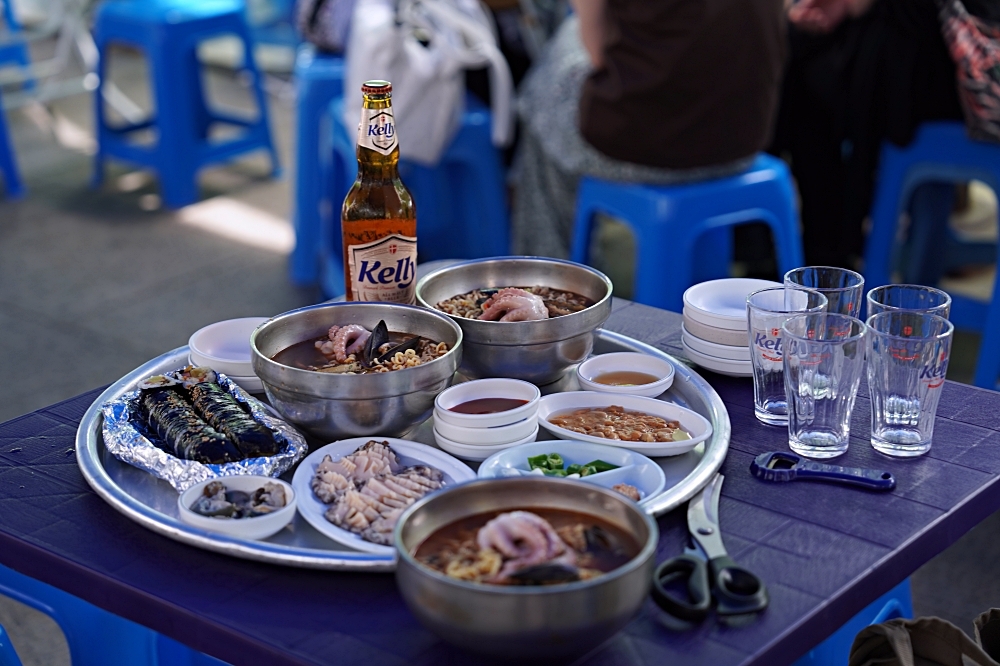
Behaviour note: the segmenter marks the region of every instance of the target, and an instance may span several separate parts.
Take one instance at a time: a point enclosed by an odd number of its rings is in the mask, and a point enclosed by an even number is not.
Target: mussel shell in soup
[[[528,586],[560,584],[592,579],[626,564],[640,553],[641,545],[626,531],[601,518],[575,511],[547,508],[526,508],[521,510],[487,512],[463,518],[438,529],[417,546],[413,553],[414,558],[423,565],[453,578],[482,584]],[[500,534],[499,539],[504,543],[509,536],[508,552],[504,553],[502,544],[497,550],[481,547],[480,531],[495,518],[528,513],[547,522],[562,542],[551,559],[532,558],[521,568],[510,569],[512,548],[517,549],[524,544],[513,529]],[[494,534],[492,540],[495,544],[498,537]]]

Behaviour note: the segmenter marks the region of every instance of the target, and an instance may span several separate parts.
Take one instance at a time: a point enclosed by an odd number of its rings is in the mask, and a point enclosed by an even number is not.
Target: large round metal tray
[[[138,381],[148,376],[179,368],[187,363],[188,347],[181,347],[150,361],[119,380],[99,396],[84,415],[77,434],[76,445],[77,458],[82,474],[92,488],[113,507],[137,523],[172,539],[198,547],[242,558],[291,566],[337,570],[390,571],[395,568],[395,558],[348,550],[323,536],[297,515],[291,527],[266,540],[256,541],[233,539],[196,528],[181,522],[177,514],[176,493],[169,484],[114,458],[103,446],[100,408],[105,402],[133,389]],[[595,333],[595,354],[623,351],[636,351],[664,358],[676,366],[674,385],[661,398],[686,406],[708,418],[714,429],[712,437],[684,455],[657,459],[667,476],[666,490],[646,505],[651,514],[660,515],[677,507],[691,498],[715,475],[725,458],[730,438],[730,420],[721,398],[703,378],[672,357],[646,344],[613,332],[600,330]],[[407,438],[434,445],[431,419],[411,431]],[[543,389],[545,393],[579,389],[574,373],[569,373],[564,379]],[[540,439],[549,438],[542,429]]]

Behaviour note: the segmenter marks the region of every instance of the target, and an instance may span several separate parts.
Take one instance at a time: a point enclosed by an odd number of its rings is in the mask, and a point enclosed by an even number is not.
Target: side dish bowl
[[[578,366],[576,372],[579,383],[584,390],[602,392],[610,394],[623,394],[653,397],[660,395],[670,388],[674,378],[675,370],[672,364],[667,360],[636,352],[616,352],[592,357]],[[654,377],[655,381],[642,384],[612,385],[597,381],[603,374],[622,373],[640,373]]]
[[[492,378],[469,381],[457,384],[440,393],[435,400],[435,422],[445,421],[453,425],[469,428],[489,428],[508,425],[529,418],[533,418],[536,412],[541,393],[535,385],[521,380],[502,378]],[[484,398],[507,398],[526,401],[523,405],[505,411],[483,414],[473,414],[451,411],[454,407],[469,401]]]
[[[370,435],[399,436],[428,417],[433,407],[435,396],[450,385],[462,355],[463,331],[445,314],[420,307],[385,303],[354,303],[349,302],[310,306],[276,316],[256,329],[250,338],[254,372],[261,380],[270,403],[286,419],[315,436],[328,440]],[[331,325],[358,324],[369,328],[384,319],[389,331],[418,335],[449,345],[449,351],[437,359],[409,368],[388,372],[357,375],[326,373],[292,367],[272,360],[275,354],[297,343],[324,336]]]
[[[178,510],[181,520],[190,525],[235,538],[254,540],[262,539],[272,536],[288,525],[295,516],[297,501],[296,494],[291,485],[279,479],[255,475],[247,475],[207,479],[192,486],[178,496]],[[239,518],[217,518],[202,515],[191,510],[192,506],[208,484],[217,481],[222,482],[228,489],[252,493],[267,483],[279,484],[284,490],[286,499],[285,506],[273,512],[258,516]]]
[[[657,525],[637,504],[613,492],[594,485],[547,478],[477,480],[420,500],[402,515],[394,533],[398,557],[396,581],[407,606],[426,627],[445,640],[467,649],[506,657],[544,659],[581,654],[594,648],[626,625],[643,604],[649,589],[658,537]],[[413,555],[419,545],[440,527],[481,513],[534,509],[563,509],[599,518],[625,531],[640,547],[637,555],[620,567],[590,580],[536,587],[487,585],[453,579],[418,562]]]
[[[574,292],[595,301],[590,307],[567,315],[535,321],[499,322],[453,317],[465,333],[462,373],[472,377],[509,377],[541,384],[551,383],[561,378],[569,368],[587,358],[593,349],[593,332],[604,324],[611,312],[612,283],[607,276],[587,266],[563,260],[535,257],[501,257],[464,262],[443,268],[424,277],[417,283],[416,296],[418,304],[431,309],[439,302],[476,289],[543,286]]]
[[[253,375],[250,344],[250,336],[259,325],[267,321],[267,317],[247,317],[216,322],[200,329],[190,336],[189,345],[192,364],[200,366],[210,367],[231,377],[248,377]]]

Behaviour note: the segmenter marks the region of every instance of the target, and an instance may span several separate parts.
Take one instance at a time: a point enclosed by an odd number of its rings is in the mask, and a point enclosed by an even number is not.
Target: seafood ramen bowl
[[[282,417],[312,435],[329,441],[368,435],[400,436],[427,418],[433,409],[435,396],[450,385],[461,360],[464,332],[445,314],[414,306],[383,303],[347,303],[313,305],[274,317],[254,330],[250,340],[254,373],[261,379],[267,398]]]
[[[394,536],[398,557],[396,580],[402,596],[415,617],[441,638],[466,649],[508,657],[542,659],[580,654],[590,650],[623,628],[641,607],[649,590],[658,538],[657,524],[634,502],[609,489],[563,479],[524,477],[476,480],[435,494],[412,505],[400,518]],[[554,527],[559,536],[541,540],[548,548],[557,542],[562,544],[549,561],[526,560],[527,566],[514,570],[504,545],[497,546],[504,560],[489,573],[476,560],[471,565],[462,558],[490,558],[493,544],[518,531],[512,520],[527,521],[550,535]],[[470,551],[464,545],[470,538],[474,540]]]
[[[437,311],[447,311],[464,332],[462,373],[472,378],[507,377],[544,385],[559,380],[572,366],[585,360],[593,350],[593,333],[610,317],[612,284],[607,276],[587,266],[563,260],[537,257],[501,257],[470,261],[445,267],[422,278],[415,289],[418,304]],[[479,319],[491,313],[506,312],[498,321]],[[538,319],[521,319],[531,315],[533,311],[542,316]],[[518,304],[508,310],[506,303]],[[505,304],[499,301],[509,295]]]

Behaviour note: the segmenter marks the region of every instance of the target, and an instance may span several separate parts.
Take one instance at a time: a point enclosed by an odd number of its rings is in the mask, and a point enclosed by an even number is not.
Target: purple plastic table
[[[720,510],[724,540],[734,559],[764,577],[771,594],[770,608],[752,623],[741,627],[726,627],[711,619],[694,629],[680,634],[665,627],[651,604],[621,633],[582,660],[580,664],[778,665],[791,662],[1000,507],[1000,393],[947,382],[939,408],[933,448],[928,456],[910,461],[889,460],[874,453],[868,442],[869,401],[864,386],[856,404],[851,447],[842,464],[892,470],[900,485],[890,495],[828,485],[800,483],[770,486],[753,478],[747,469],[756,453],[786,448],[787,431],[758,424],[753,415],[751,381],[704,373],[729,408],[733,431]],[[453,649],[422,628],[404,606],[391,575],[323,572],[252,563],[189,547],[147,531],[116,512],[89,489],[78,470],[73,452],[75,432],[81,417],[100,389],[0,425],[0,563],[234,664],[401,664],[482,663],[486,660]],[[680,315],[619,300],[607,327],[680,356]],[[681,553],[686,535],[683,509],[660,518],[659,560]]]

